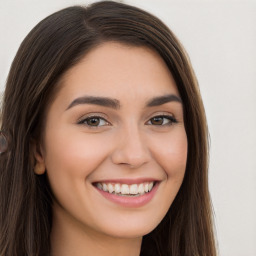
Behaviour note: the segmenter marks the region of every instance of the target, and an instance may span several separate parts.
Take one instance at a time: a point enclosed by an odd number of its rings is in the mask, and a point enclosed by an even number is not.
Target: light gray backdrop
[[[256,250],[256,99],[256,2],[244,0],[237,1],[219,0],[154,0],[127,0],[126,2],[143,8],[159,16],[176,34],[182,42],[190,55],[195,71],[199,81],[208,119],[211,139],[210,186],[215,212],[215,219],[220,251],[220,256],[256,256]],[[79,4],[86,4],[93,1],[59,0],[0,0],[0,91],[4,90],[5,82],[11,62],[22,40],[32,27],[43,18],[55,11],[70,5]]]

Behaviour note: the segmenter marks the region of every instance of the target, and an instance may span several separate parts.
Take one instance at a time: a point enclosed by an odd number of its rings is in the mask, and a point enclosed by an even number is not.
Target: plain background
[[[220,252],[220,256],[256,256],[256,250],[256,99],[256,1],[200,0],[154,0],[129,0],[123,1],[145,9],[158,16],[169,26],[182,42],[190,57],[198,79],[207,114],[211,140],[210,174],[209,178],[211,195],[215,211],[215,220]],[[70,5],[79,4],[84,5],[94,1],[56,0],[0,0],[0,91],[3,92],[8,71],[13,58],[21,42],[28,32],[42,19],[53,12]]]

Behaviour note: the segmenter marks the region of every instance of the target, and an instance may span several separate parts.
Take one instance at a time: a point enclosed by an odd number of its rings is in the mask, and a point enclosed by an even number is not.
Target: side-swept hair
[[[39,23],[27,36],[22,43],[12,64],[7,81],[2,108],[2,130],[8,139],[8,150],[0,156],[0,256],[41,256],[50,254],[50,239],[52,208],[52,195],[46,175],[36,176],[33,171],[35,161],[32,156],[31,140],[40,138],[47,108],[59,89],[58,83],[66,71],[76,64],[92,49],[98,45],[108,41],[114,41],[133,46],[143,46],[151,48],[160,55],[165,62],[174,78],[183,103],[185,128],[188,140],[188,150],[186,171],[183,183],[176,197],[167,214],[157,228],[143,238],[141,255],[168,256],[216,256],[215,242],[213,229],[212,210],[208,187],[208,134],[205,114],[197,82],[187,55],[182,46],[173,33],[156,17],[138,8],[111,1],[103,1],[86,7],[76,6],[67,8],[50,15]]]

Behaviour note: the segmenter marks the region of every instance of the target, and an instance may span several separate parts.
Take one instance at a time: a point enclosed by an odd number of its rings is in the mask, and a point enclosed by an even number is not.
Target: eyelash
[[[179,122],[177,120],[174,116],[170,115],[158,115],[153,117],[145,124],[147,124],[151,121],[152,123],[152,120],[158,118],[163,119],[161,120],[167,119],[167,122],[162,121],[165,123],[161,124],[155,124],[156,127],[157,126],[169,126]],[[154,125],[154,124],[150,124],[153,125]]]
[[[169,126],[179,122],[177,120],[174,116],[170,115],[158,115],[148,119],[150,120],[146,122],[146,125],[163,126]],[[88,126],[90,128],[97,128],[103,126],[109,126],[110,124],[106,119],[100,116],[94,115],[96,116],[90,116],[78,121],[78,124]],[[157,119],[157,118],[161,120],[162,118],[162,123],[160,124],[152,124],[153,119]],[[91,125],[87,123],[93,120],[97,122],[98,121],[99,123],[95,125]],[[99,125],[102,121],[106,123],[104,124]],[[165,118],[165,122],[164,120]],[[150,123],[151,121],[151,125]]]
[[[106,123],[105,125],[111,125],[110,124],[105,118],[104,118],[100,116],[94,115],[96,116],[90,116],[83,119],[78,122],[78,124],[85,125],[89,127],[90,128],[95,128],[103,126],[105,126],[103,125],[89,125],[88,122],[93,120],[94,119],[99,121],[100,122],[104,121]]]

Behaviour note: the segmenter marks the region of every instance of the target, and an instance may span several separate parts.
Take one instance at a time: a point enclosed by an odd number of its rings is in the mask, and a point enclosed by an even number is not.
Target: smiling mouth
[[[157,182],[150,181],[152,182],[145,182],[137,184],[133,184],[127,185],[129,184],[113,183],[109,183],[97,182],[93,184],[96,187],[100,190],[108,193],[111,194],[119,196],[134,197],[143,195],[148,193],[152,190],[156,183]]]

